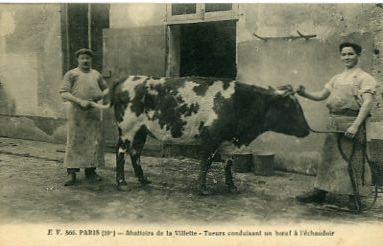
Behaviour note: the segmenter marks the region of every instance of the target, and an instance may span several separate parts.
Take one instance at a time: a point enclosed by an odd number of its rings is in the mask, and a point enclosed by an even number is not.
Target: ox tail
[[[94,108],[101,109],[107,109],[112,107],[112,104],[111,103],[105,104],[100,104],[95,102],[91,102],[91,106]]]
[[[125,79],[121,80],[120,80],[114,83],[112,87],[110,88],[109,95],[109,103],[105,104],[100,104],[95,102],[91,102],[92,107],[99,109],[106,109],[110,108],[114,105],[115,101],[115,90],[118,85],[125,81]]]
[[[150,130],[146,129],[147,130],[147,134],[154,139],[158,141],[160,141]]]

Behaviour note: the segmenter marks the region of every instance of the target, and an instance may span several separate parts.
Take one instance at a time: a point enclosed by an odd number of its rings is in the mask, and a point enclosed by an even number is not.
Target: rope
[[[345,154],[341,144],[342,139],[344,135],[339,133],[337,141],[338,149],[342,157],[348,164],[348,170],[350,179],[352,186],[354,196],[353,196],[356,209],[355,213],[356,212],[361,212],[362,208],[362,202],[360,196],[358,185],[356,181],[356,178],[355,171],[351,162],[352,158],[355,153],[356,140],[353,141],[353,143],[351,153],[349,157]]]
[[[337,208],[336,210],[343,211],[360,213],[363,211],[367,211],[373,208],[377,200],[378,194],[377,175],[376,170],[372,171],[376,167],[371,165],[374,165],[375,163],[371,161],[368,157],[366,149],[367,145],[364,141],[362,145],[363,147],[363,154],[367,161],[369,165],[372,173],[374,177],[374,198],[371,204],[363,209],[362,203],[357,184],[355,175],[355,171],[352,165],[351,160],[352,156],[354,155],[355,151],[356,140],[354,140],[350,156],[347,156],[343,150],[341,141],[344,136],[344,132],[340,131],[324,131],[312,129],[309,125],[309,130],[314,133],[327,134],[339,134],[337,141],[338,149],[343,159],[347,162],[348,166],[348,170],[353,190],[355,206],[356,206],[356,210],[351,210],[353,209],[348,210],[342,209]]]

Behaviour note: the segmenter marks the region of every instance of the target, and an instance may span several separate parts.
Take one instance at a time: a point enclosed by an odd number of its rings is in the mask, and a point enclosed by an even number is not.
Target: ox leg
[[[142,184],[149,184],[152,182],[144,175],[143,170],[141,166],[140,159],[140,154],[131,154],[131,158],[132,164],[135,174],[135,175],[138,179],[138,181]],[[136,151],[135,153],[137,153]]]
[[[225,173],[225,182],[228,187],[229,192],[232,193],[238,193],[238,190],[234,183],[233,179],[232,168],[233,163],[232,160],[228,160],[225,165],[225,169],[224,167]]]
[[[200,166],[199,185],[200,183],[199,193],[202,195],[210,195],[211,193],[212,192],[208,191],[206,184],[206,179],[207,173],[212,163],[212,158],[206,157],[206,156],[201,159]]]
[[[132,147],[130,150],[130,154],[132,166],[134,170],[136,176],[141,184],[147,184],[151,183],[144,174],[143,170],[141,166],[140,157],[147,138],[147,130],[144,126],[139,129],[135,135],[133,142]]]
[[[121,141],[120,140],[117,147],[116,160],[116,178],[117,188],[118,190],[127,191],[128,189],[127,182],[126,184],[124,170],[125,160],[126,148],[125,144]]]

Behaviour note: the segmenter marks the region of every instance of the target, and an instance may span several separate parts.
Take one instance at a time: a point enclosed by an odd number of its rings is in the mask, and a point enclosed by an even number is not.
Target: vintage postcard
[[[381,85],[383,77],[383,4],[376,2],[329,3],[301,2],[198,2],[98,2],[0,3],[0,245],[212,245],[381,245],[383,224],[383,106]]]

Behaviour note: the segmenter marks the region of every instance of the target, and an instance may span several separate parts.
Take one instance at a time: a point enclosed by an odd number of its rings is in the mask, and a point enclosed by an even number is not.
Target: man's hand
[[[81,100],[79,104],[82,108],[87,109],[91,108],[92,106],[91,102],[86,100]]]
[[[354,138],[357,132],[359,127],[357,127],[357,126],[353,124],[353,125],[350,126],[345,133],[345,136],[349,138]]]
[[[301,96],[304,96],[305,94],[305,87],[303,85],[299,85],[299,86],[296,90],[297,94]]]

